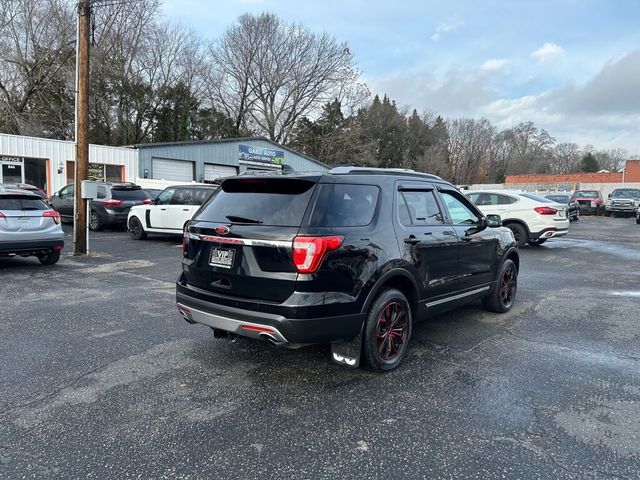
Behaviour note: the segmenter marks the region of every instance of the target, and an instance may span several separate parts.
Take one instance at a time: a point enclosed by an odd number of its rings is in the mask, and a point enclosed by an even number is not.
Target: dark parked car
[[[578,201],[580,212],[582,214],[587,214],[591,213],[596,215],[600,215],[604,213],[604,201],[601,192],[596,190],[578,190],[573,193],[571,200],[574,201]]]
[[[95,231],[100,230],[108,226],[126,226],[127,218],[130,208],[136,205],[150,204],[151,200],[141,187],[132,183],[111,183],[99,182],[98,187],[98,198],[90,202],[89,221],[89,228]],[[53,208],[59,212],[64,221],[73,221],[74,203],[74,184],[69,184],[51,197],[50,201]]]
[[[498,214],[486,217],[453,186],[438,177],[405,170],[338,167],[325,174],[298,174],[294,176],[241,176],[225,179],[216,193],[202,207],[185,227],[182,270],[176,286],[178,310],[188,322],[209,325],[217,336],[226,336],[229,332],[292,348],[315,343],[332,343],[332,360],[356,368],[362,359],[376,371],[395,369],[406,353],[415,320],[479,299],[490,312],[507,312],[513,305],[516,296],[519,256],[511,230],[502,227]]]
[[[567,206],[567,218],[571,221],[575,221],[579,220],[580,212],[579,204],[577,200],[573,199],[570,195],[562,194],[551,194],[544,197],[557,203],[568,205]]]
[[[2,187],[9,189],[16,189],[25,190],[35,194],[45,201],[49,200],[48,199],[47,194],[42,190],[38,187],[34,185],[23,183],[16,183],[14,184],[3,184]]]

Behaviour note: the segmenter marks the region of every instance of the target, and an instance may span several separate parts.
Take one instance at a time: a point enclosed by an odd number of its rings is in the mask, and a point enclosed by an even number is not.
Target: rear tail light
[[[60,224],[61,219],[60,216],[59,212],[52,210],[48,210],[43,212],[42,217],[44,217],[53,218],[53,219],[56,224]]]
[[[299,236],[294,238],[293,243],[292,259],[294,266],[298,273],[314,273],[319,267],[326,253],[338,249],[345,238],[341,236],[331,236],[313,237]]]
[[[105,200],[101,202],[103,205],[108,207],[119,206],[123,204],[124,203],[122,200],[112,199],[110,200]]]
[[[152,200],[150,199],[144,199],[143,202],[143,204],[148,205],[152,203]]]
[[[184,228],[183,232],[182,251],[183,257],[187,257],[187,252],[189,240],[188,223]]]
[[[0,218],[6,218],[6,217],[1,211],[0,214]]]
[[[534,209],[538,214],[545,215],[554,215],[556,214],[558,210],[554,208],[546,206],[538,206],[540,207],[535,207]]]

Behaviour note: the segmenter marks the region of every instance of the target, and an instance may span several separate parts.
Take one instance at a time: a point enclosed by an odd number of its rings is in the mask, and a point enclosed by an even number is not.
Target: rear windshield
[[[379,190],[377,186],[365,185],[339,184],[321,184],[319,193],[310,222],[310,226],[340,227],[345,226],[361,226],[368,225],[372,220],[377,202]]]
[[[149,198],[149,197],[145,191],[141,189],[122,189],[112,188],[112,198],[125,201],[139,200],[143,200]]]
[[[543,203],[554,203],[554,201],[550,200],[550,199],[539,196],[533,194],[525,193],[521,193],[522,196],[530,199],[536,201]]]
[[[50,208],[39,198],[34,198],[31,196],[12,196],[10,197],[0,197],[0,211],[5,210],[47,210]]]
[[[212,222],[232,223],[261,224],[272,226],[300,226],[308,204],[314,190],[315,182],[303,179],[283,178],[238,178],[224,181],[218,191],[212,199],[197,215],[197,219]]]
[[[546,197],[546,198],[555,202],[562,203],[568,203],[569,201],[569,196],[561,195],[550,195]]]
[[[614,198],[639,198],[640,196],[640,190],[634,189],[617,189],[612,192],[611,197]]]

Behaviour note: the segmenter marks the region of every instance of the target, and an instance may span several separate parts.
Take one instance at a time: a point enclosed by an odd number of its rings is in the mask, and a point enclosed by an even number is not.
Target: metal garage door
[[[156,179],[160,179],[180,181],[194,181],[194,162],[188,161],[175,160],[152,158],[153,178]]]
[[[204,163],[204,181],[212,181],[217,178],[236,175],[237,171],[236,167],[222,165]]]

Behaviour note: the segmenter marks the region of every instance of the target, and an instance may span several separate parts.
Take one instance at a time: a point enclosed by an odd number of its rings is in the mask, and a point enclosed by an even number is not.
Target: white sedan
[[[467,197],[483,213],[500,215],[503,225],[511,229],[519,247],[524,246],[527,242],[531,245],[540,245],[551,238],[566,235],[570,226],[566,211],[567,205],[557,203],[543,197],[529,193],[505,190],[465,191]]]
[[[127,224],[128,231],[133,239],[140,240],[146,238],[148,233],[172,234],[182,234],[185,225],[200,207],[217,189],[218,185],[202,184],[188,184],[168,187],[160,193],[152,204],[132,207],[128,215]]]

